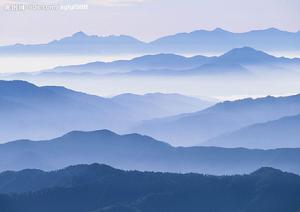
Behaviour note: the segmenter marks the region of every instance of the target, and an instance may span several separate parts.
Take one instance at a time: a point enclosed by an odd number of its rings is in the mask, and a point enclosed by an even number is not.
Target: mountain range
[[[8,46],[4,46],[0,47],[0,54],[128,54],[163,53],[174,53],[178,54],[189,53],[197,54],[202,53],[213,52],[222,53],[231,49],[245,46],[249,46],[266,51],[283,52],[299,51],[300,47],[300,32],[291,32],[283,31],[273,28],[262,30],[257,30],[241,33],[234,33],[218,28],[212,31],[202,30],[198,30],[188,33],[180,33],[159,38],[151,42],[146,43],[132,37],[124,35],[116,36],[104,36],[88,35],[83,32],[78,32],[70,36],[44,44],[29,45],[19,44]]]
[[[214,103],[212,103],[195,98],[174,94],[162,94],[156,93],[143,96],[130,94],[123,95],[112,98],[105,98],[74,91],[63,87],[49,86],[44,86],[40,87],[24,81],[0,81],[0,125],[1,129],[0,136],[0,141],[5,142],[12,140],[27,138],[34,139],[43,139],[55,137],[73,130],[84,130],[109,129],[118,131],[124,130],[142,120],[160,117],[182,113],[196,111],[200,108],[204,108]]]
[[[23,44],[17,44],[9,46],[4,46],[0,47],[0,54],[15,54],[19,55],[26,54],[47,54],[74,54],[76,55],[81,54],[85,55],[90,54],[111,54],[116,53],[120,54],[122,53],[137,52],[144,51],[143,49],[145,44],[142,42],[132,37],[124,35],[116,36],[113,35],[109,36],[98,36],[94,35],[90,36],[82,32],[77,32],[71,36],[56,40],[50,42],[45,44],[33,44],[29,45]]]
[[[299,95],[280,97],[267,97],[255,99],[245,99],[234,101],[228,101],[216,104],[195,98],[174,94],[155,93],[142,95],[130,94],[123,94],[110,98],[104,98],[74,91],[63,87],[47,86],[39,87],[24,81],[0,81],[0,113],[2,118],[0,122],[1,129],[0,140],[4,142],[20,139],[28,139],[41,140],[50,139],[74,130],[81,130],[86,131],[102,129],[107,129],[122,133],[136,133],[148,135],[176,146],[193,146],[204,145],[224,147],[237,147],[269,149],[287,147],[287,148],[300,147],[299,142],[298,123],[300,111],[300,100]]]
[[[43,44],[0,46],[0,56],[4,60],[3,67],[11,72],[0,74],[3,79],[24,79],[44,85],[50,83],[64,85],[97,93],[119,94],[111,97],[101,97],[58,86],[42,86],[19,80],[11,81],[0,80],[0,212],[200,212],[300,212],[300,94],[295,94],[298,88],[297,81],[300,72],[300,58],[277,57],[271,54],[300,53],[300,32],[286,32],[274,28],[237,33],[218,28],[212,31],[202,30],[165,36],[148,43],[126,35],[97,36],[78,32],[70,36]],[[121,92],[143,93],[149,91],[172,91],[223,98],[241,96],[284,93],[290,96],[269,96],[220,102],[201,99],[174,93],[152,93],[138,94]],[[107,62],[99,61],[82,64],[78,61],[96,61],[89,58],[119,57],[140,55],[132,59]],[[11,63],[21,64],[25,72],[11,73],[15,69]],[[25,66],[34,65],[39,72],[26,72]],[[40,55],[45,61],[38,61]],[[49,64],[54,62],[57,67]],[[65,66],[60,64],[74,64]]]
[[[161,69],[170,69],[175,70],[188,69],[196,67],[211,61],[212,58],[203,56],[186,57],[178,55],[172,54],[159,54],[155,55],[147,55],[139,57],[134,58],[130,60],[119,60],[111,62],[94,62],[86,64],[80,65],[76,65],[57,67],[53,69],[49,70],[45,70],[44,72],[69,73],[93,73],[97,74],[114,73],[121,73],[133,71],[138,70]]]
[[[239,48],[245,46],[249,46],[266,51],[294,51],[300,48],[300,43],[299,45],[300,37],[300,31],[295,33],[291,32],[283,31],[273,28],[262,30],[255,30],[247,32],[241,33],[235,33],[224,30],[220,28],[218,28],[212,31],[202,30],[198,30],[188,33],[180,33],[173,35],[160,38],[150,43],[157,49],[161,51],[165,51],[177,53],[182,53],[191,52],[195,53],[200,51],[205,52],[224,52],[234,48]]]
[[[290,147],[300,147],[299,139],[298,126],[297,120],[299,117],[283,119],[278,121],[274,120],[289,116],[294,116],[300,114],[300,95],[294,95],[283,97],[274,97],[270,96],[256,99],[251,98],[233,101],[227,101],[220,103],[198,112],[145,121],[134,127],[130,132],[137,132],[142,134],[146,134],[160,140],[165,140],[174,145],[185,145],[185,146],[206,144],[207,145],[227,146],[226,143],[231,147],[271,148]],[[218,136],[218,141],[211,142],[205,142]],[[230,134],[223,137],[222,134]],[[264,122],[276,121],[269,123]]]
[[[200,109],[204,109],[215,104],[214,102],[206,100],[202,100],[197,98],[176,94],[153,93],[149,93],[144,95],[140,95],[128,93],[123,93],[125,94],[118,95],[111,98],[112,101],[116,103],[125,107],[130,108],[137,114],[142,114],[139,116],[144,119],[148,119],[152,117],[164,117],[168,116],[172,114],[174,115],[188,112],[197,111]]]
[[[65,73],[80,74],[91,74],[118,75],[125,76],[162,75],[171,76],[178,75],[182,76],[197,75],[220,74],[232,73],[233,74],[250,74],[251,71],[258,73],[262,72],[261,69],[271,71],[282,70],[282,72],[286,73],[290,70],[295,70],[300,67],[300,59],[296,58],[292,59],[281,57],[276,57],[255,49],[247,47],[233,49],[220,56],[208,57],[199,55],[192,57],[188,57],[172,54],[167,54],[147,55],[134,58],[130,60],[119,60],[111,62],[95,62],[79,65],[62,66],[47,70],[42,71],[43,74]]]
[[[204,211],[227,212],[259,212],[263,211],[282,212],[295,212],[300,210],[300,176],[269,168],[262,168],[248,175],[222,176],[214,176],[195,174],[179,174],[127,171],[118,170],[104,165],[93,164],[73,166],[62,170],[47,172],[36,170],[25,170],[18,172],[5,172],[0,174],[0,211],[5,212],[64,212],[68,211],[77,212],[133,212],[137,211],[144,212],[159,212],[168,211],[179,212],[186,211],[193,212]]]
[[[252,149],[234,148],[230,149],[214,147],[174,147],[168,144],[154,139],[150,137],[137,134],[119,135],[107,130],[100,130],[87,132],[74,131],[57,138],[50,140],[38,141],[20,140],[3,144],[0,144],[0,171],[9,170],[18,170],[29,168],[48,170],[53,170],[62,168],[71,165],[97,163],[104,163],[119,168],[129,170],[139,170],[184,173],[192,172],[221,175],[228,174],[242,174],[251,172],[261,167],[268,166],[295,173],[300,173],[300,149],[250,150]]]
[[[289,116],[281,118],[277,120],[256,124],[251,125],[235,131],[210,139],[202,145],[216,146],[223,147],[236,147],[240,146],[248,148],[258,148],[256,147],[267,149],[282,147],[300,147],[300,114],[295,116]]]

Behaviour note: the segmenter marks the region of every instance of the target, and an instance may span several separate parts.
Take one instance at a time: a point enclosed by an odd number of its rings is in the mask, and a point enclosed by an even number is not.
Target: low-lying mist
[[[2,76],[1,78],[7,80],[25,80],[40,86],[51,85],[63,86],[71,89],[101,96],[112,96],[124,93],[129,93],[142,94],[155,92],[170,93],[178,93],[191,96],[223,100],[232,100],[250,97],[259,97],[271,95],[274,96],[282,96],[300,93],[300,73],[287,71],[286,73],[278,72],[273,73],[264,71],[258,75],[259,70],[252,76],[234,76],[230,75],[196,76],[168,76],[170,77],[162,76],[106,76],[87,74],[63,74],[43,75],[37,75],[23,74]]]

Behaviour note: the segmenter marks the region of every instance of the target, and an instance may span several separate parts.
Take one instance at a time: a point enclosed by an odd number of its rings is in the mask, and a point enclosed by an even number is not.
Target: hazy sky
[[[46,0],[0,0],[0,45],[18,43],[40,43],[47,42],[56,38],[60,38],[81,30],[89,34],[107,35],[114,34],[125,34],[134,36],[145,41],[149,41],[160,36],[199,29],[212,29],[219,27],[232,31],[237,32],[274,27],[284,30],[293,31],[300,31],[300,0],[52,0],[54,1]],[[5,5],[19,2],[35,3],[56,4],[64,5],[69,4],[89,4],[88,10],[65,11],[60,10],[52,11],[33,11],[11,12],[5,10]]]

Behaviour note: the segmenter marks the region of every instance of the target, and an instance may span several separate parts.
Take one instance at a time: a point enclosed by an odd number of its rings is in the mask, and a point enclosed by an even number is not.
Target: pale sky
[[[106,35],[117,34],[124,34],[133,36],[144,41],[150,41],[164,35],[174,34],[180,32],[188,32],[199,29],[204,29],[211,30],[215,28],[220,27],[226,30],[237,32],[242,32],[257,29],[263,29],[273,27],[289,31],[300,31],[300,0],[51,0],[0,0],[0,45],[19,43],[43,43],[70,35],[78,31],[83,31],[89,34]],[[32,3],[57,4],[63,5],[70,4],[89,4],[88,10],[65,11],[31,11],[13,12],[5,11],[6,4],[19,3],[22,2]]]

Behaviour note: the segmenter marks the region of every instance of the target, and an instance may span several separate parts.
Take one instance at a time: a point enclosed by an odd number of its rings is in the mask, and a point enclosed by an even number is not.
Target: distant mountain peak
[[[218,27],[214,29],[213,32],[227,32],[227,31],[221,28]]]
[[[276,59],[277,58],[273,56],[266,53],[262,51],[260,51],[250,47],[243,47],[239,48],[235,48],[226,53],[219,57],[222,60],[224,60],[228,62],[232,62],[233,61],[237,63],[250,63],[265,62],[269,62]]]
[[[261,168],[256,171],[252,173],[251,174],[251,175],[258,176],[270,176],[277,175],[285,173],[284,172],[278,169],[277,169],[270,167],[263,167]]]
[[[269,28],[268,28],[263,31],[274,33],[290,33],[290,32],[283,30],[278,29],[273,27]]]
[[[261,55],[267,56],[271,56],[264,52],[250,47],[244,46],[246,47],[236,48],[235,48],[231,50],[224,54],[225,55],[231,55],[235,54],[244,55],[254,55],[263,56]]]
[[[183,56],[171,53],[160,53],[158,54],[151,54],[138,57],[137,57],[133,59],[149,58],[154,58],[158,59],[171,58],[169,59],[178,58],[186,58]]]
[[[0,80],[0,90],[2,85],[2,88],[13,88],[11,87],[18,88],[37,88],[37,86],[26,81],[20,80],[11,80],[13,81]]]
[[[62,136],[64,138],[69,137],[67,138],[73,137],[75,138],[79,136],[88,136],[95,135],[93,136],[98,136],[102,135],[101,136],[105,135],[116,136],[117,134],[109,130],[104,129],[104,130],[87,131],[72,131]]]
[[[34,85],[26,81],[20,80],[13,80],[9,81],[5,80],[0,80],[0,83],[15,84],[30,85]]]
[[[78,172],[81,168],[83,172],[84,171],[110,171],[108,172],[115,171],[119,171],[119,170],[114,168],[110,166],[105,164],[94,163],[90,164],[84,164],[74,165],[67,167],[64,169],[62,169],[71,173],[75,173],[79,174],[81,172]],[[53,173],[53,171],[51,172],[46,172],[49,173]]]
[[[265,30],[270,31],[282,31],[278,29],[277,28],[272,27]]]
[[[262,52],[262,53],[264,52],[255,49],[251,47],[245,46],[244,47],[236,48],[233,49],[228,52],[227,53],[227,54],[234,53],[257,53]]]
[[[75,33],[71,36],[74,37],[87,37],[88,35],[82,31],[80,31]]]

